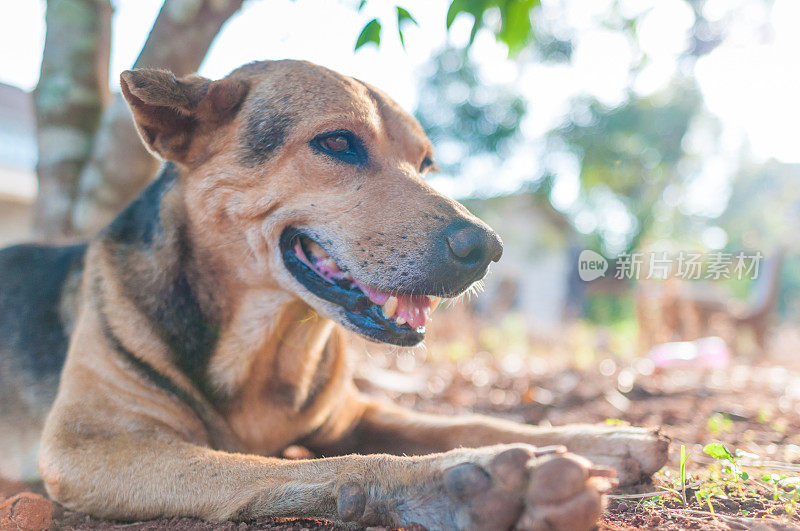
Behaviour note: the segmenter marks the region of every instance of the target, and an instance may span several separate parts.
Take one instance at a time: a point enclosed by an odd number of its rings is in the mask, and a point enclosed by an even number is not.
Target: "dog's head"
[[[457,296],[483,277],[490,263],[499,260],[503,246],[497,234],[460,204],[435,192],[422,178],[434,165],[432,146],[417,121],[383,93],[362,82],[304,61],[257,62],[240,68],[222,80],[212,81],[195,76],[177,79],[167,72],[150,69],[123,72],[120,83],[143,139],[151,150],[182,167],[182,181],[191,226],[206,249],[216,249],[219,263],[244,287],[278,286],[299,297],[322,314],[371,339],[406,346],[422,341],[428,316],[442,298]]]

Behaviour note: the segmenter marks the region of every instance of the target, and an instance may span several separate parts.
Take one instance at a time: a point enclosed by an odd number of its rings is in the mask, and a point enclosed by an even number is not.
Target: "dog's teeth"
[[[395,320],[398,325],[403,325],[406,323],[406,319],[402,317],[397,317]]]
[[[334,272],[339,272],[339,270],[338,266],[335,261],[331,258],[328,258],[320,262],[321,267],[322,266],[326,266],[331,270]]]
[[[428,295],[428,298],[430,302],[430,307],[431,311],[435,310],[441,302],[442,298],[436,296]]]
[[[386,318],[391,318],[393,317],[398,306],[398,299],[394,296],[390,296],[384,303],[381,307],[383,313]]]
[[[329,255],[313,240],[309,240],[306,246],[309,252],[313,255],[318,258],[325,258]]]

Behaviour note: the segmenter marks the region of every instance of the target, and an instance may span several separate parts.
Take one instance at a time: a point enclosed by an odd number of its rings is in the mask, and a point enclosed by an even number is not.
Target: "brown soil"
[[[772,499],[776,490],[760,477],[771,472],[800,477],[800,356],[800,331],[780,330],[771,343],[781,345],[759,359],[734,361],[727,369],[711,371],[676,369],[656,373],[647,361],[620,358],[602,347],[596,348],[592,359],[579,368],[552,356],[500,355],[484,352],[461,358],[436,354],[438,343],[412,352],[379,351],[370,346],[370,355],[360,364],[357,382],[363,390],[424,411],[448,413],[476,411],[531,423],[618,422],[661,427],[672,439],[670,462],[652,483],[612,494],[599,529],[800,529],[800,522],[793,504]],[[28,487],[0,480],[0,498],[11,498],[0,505],[0,529],[109,529],[140,530],[177,529],[228,530],[275,529],[341,529],[328,522],[310,519],[265,519],[244,523],[210,523],[184,517],[137,523],[110,522],[63,510],[34,493],[11,497]],[[718,481],[724,488],[712,498],[713,516],[705,500],[698,501],[694,493],[708,485],[708,480],[724,474],[712,458],[702,453],[702,445],[717,441],[752,454],[743,468],[751,473],[740,494],[731,481]],[[678,451],[683,444],[690,453],[685,508],[679,495],[665,490],[678,487]],[[660,497],[640,493],[660,493]]]

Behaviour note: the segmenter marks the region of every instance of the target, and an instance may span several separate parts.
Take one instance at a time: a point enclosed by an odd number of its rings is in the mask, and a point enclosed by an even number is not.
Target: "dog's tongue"
[[[407,324],[413,329],[425,327],[431,313],[440,302],[442,298],[424,295],[391,294],[362,283],[355,279],[348,273],[341,270],[334,261],[316,243],[309,243],[310,250],[313,257],[310,262],[299,241],[295,245],[295,252],[299,259],[308,265],[329,282],[334,283],[342,281],[348,282],[353,286],[358,286],[371,301],[380,306],[385,317],[394,320],[400,325]]]
[[[412,328],[425,327],[434,305],[438,305],[439,300],[423,295],[413,295],[401,294],[393,295],[382,291],[354,280],[355,284],[366,294],[371,301],[381,306],[384,314],[388,318],[393,318],[400,324],[406,323]]]

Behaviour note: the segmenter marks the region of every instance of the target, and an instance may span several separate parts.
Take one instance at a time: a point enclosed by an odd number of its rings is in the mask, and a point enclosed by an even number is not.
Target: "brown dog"
[[[156,181],[88,246],[57,248],[22,246],[0,251],[0,378],[5,422],[34,435],[60,372],[60,384],[41,438],[39,467],[50,495],[69,508],[125,520],[185,514],[210,519],[252,518],[264,515],[318,516],[359,525],[421,525],[433,529],[587,529],[598,517],[607,473],[579,457],[533,446],[560,445],[618,471],[620,482],[633,482],[659,469],[666,460],[667,439],[646,429],[579,426],[545,429],[478,416],[455,418],[421,414],[365,398],[353,385],[339,325],[377,341],[409,347],[423,340],[427,316],[440,297],[455,297],[480,278],[503,251],[499,237],[461,205],[434,192],[419,176],[434,163],[432,149],[418,123],[378,89],[303,61],[250,63],[217,82],[150,69],[122,73],[121,87],[145,144],[167,162]],[[295,442],[326,458],[291,462],[273,457]]]

